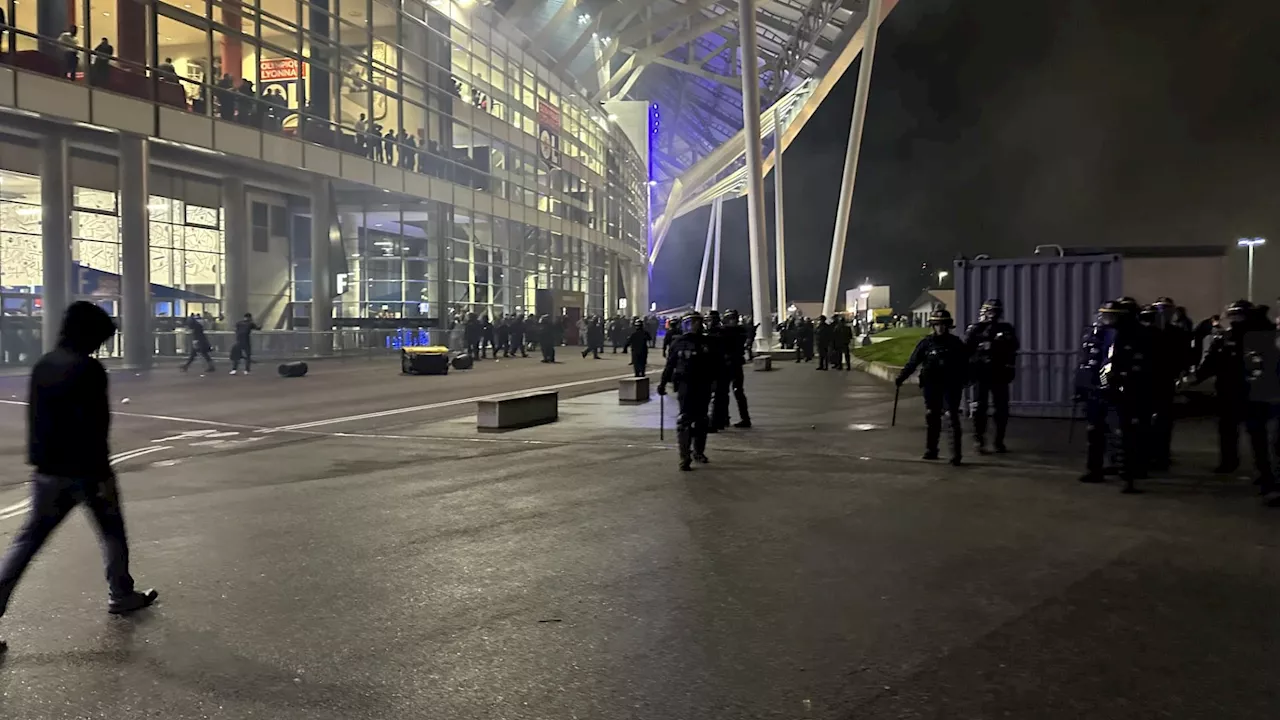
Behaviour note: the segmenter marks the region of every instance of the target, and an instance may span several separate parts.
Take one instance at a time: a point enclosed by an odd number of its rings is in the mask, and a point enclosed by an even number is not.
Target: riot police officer
[[[1085,401],[1088,445],[1085,474],[1079,478],[1081,482],[1095,483],[1104,481],[1104,467],[1109,429],[1108,420],[1113,411],[1118,417],[1120,440],[1120,475],[1125,482],[1124,493],[1136,493],[1135,480],[1145,475],[1147,458],[1145,440],[1151,410],[1150,336],[1138,322],[1135,303],[1124,298],[1104,303],[1099,309],[1097,321],[1083,341],[1082,360],[1076,372],[1076,395]]]
[[[973,422],[975,448],[983,455],[987,452],[985,444],[989,399],[994,405],[994,421],[995,425],[994,448],[997,453],[1008,452],[1004,443],[1009,415],[1010,385],[1014,379],[1019,342],[1013,325],[1003,321],[1003,303],[999,298],[986,300],[981,309],[980,320],[969,328],[965,342],[971,359],[972,378],[974,385],[975,411]]]
[[[647,364],[650,337],[645,327],[644,321],[637,317],[633,319],[633,331],[625,342],[624,349],[630,352],[632,366],[635,377],[644,377]]]
[[[702,316],[695,311],[684,317],[683,334],[674,341],[669,350],[665,367],[657,390],[659,395],[665,395],[667,384],[674,384],[679,406],[677,421],[677,431],[681,471],[691,470],[691,461],[695,459],[702,463],[708,462],[705,452],[709,404],[716,370],[714,354],[704,330]]]
[[[1264,399],[1250,397],[1251,386],[1255,381],[1246,344],[1246,334],[1253,332],[1275,332],[1264,316],[1259,316],[1251,302],[1239,299],[1226,309],[1227,326],[1213,336],[1196,374],[1197,381],[1214,377],[1219,410],[1220,463],[1215,472],[1230,473],[1238,469],[1238,432],[1241,421],[1245,424],[1258,477],[1256,481],[1264,494],[1276,490],[1276,479],[1267,439],[1267,428],[1271,407]]]
[[[1162,297],[1142,310],[1143,323],[1151,334],[1152,352],[1151,372],[1152,388],[1152,408],[1150,442],[1150,469],[1158,471],[1167,470],[1171,463],[1174,398],[1178,384],[1190,367],[1194,367],[1196,363],[1192,358],[1191,335],[1183,326],[1175,321],[1176,304],[1169,297]]]
[[[724,315],[723,324],[720,330],[721,356],[723,360],[723,369],[718,381],[713,403],[712,420],[712,428],[725,429],[729,424],[729,409],[728,396],[731,389],[735,399],[740,419],[733,427],[740,428],[751,428],[751,423],[747,398],[745,394],[743,369],[744,363],[743,354],[746,350],[749,342],[746,330],[740,323],[740,314],[735,310],[727,310]]]
[[[933,460],[939,457],[938,445],[941,432],[941,419],[944,411],[949,412],[952,435],[951,465],[960,465],[962,460],[961,445],[961,398],[967,379],[968,352],[964,341],[951,333],[954,322],[948,310],[940,309],[930,314],[931,334],[920,340],[907,363],[896,378],[896,385],[900,387],[919,367],[926,410],[926,452],[923,459]]]
[[[819,315],[814,332],[814,340],[817,347],[818,366],[815,370],[826,371],[829,367],[833,329],[825,315]]]

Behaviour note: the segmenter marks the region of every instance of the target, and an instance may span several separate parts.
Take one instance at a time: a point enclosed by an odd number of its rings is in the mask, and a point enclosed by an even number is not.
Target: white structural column
[[[43,294],[42,299],[42,344],[46,351],[53,349],[57,344],[62,319],[71,297],[70,204],[69,153],[66,138],[55,132],[41,138],[40,182],[42,209]]]
[[[223,312],[229,324],[237,323],[245,313],[250,312],[248,299],[250,234],[243,179],[227,175],[222,182],[222,201],[224,212],[224,241],[226,285]]]
[[[332,277],[330,269],[330,227],[332,216],[329,179],[316,175],[312,181],[310,202],[311,218],[311,269],[312,293],[310,319],[313,336],[313,349],[320,354],[329,354],[332,350]]]
[[[870,0],[866,24],[866,37],[859,64],[859,73],[855,92],[854,105],[838,203],[834,233],[823,304],[823,314],[830,318],[835,311],[837,295],[851,211],[851,207],[869,92],[877,37],[881,16],[882,0]]]
[[[151,296],[149,234],[149,141],[141,136],[121,134],[119,141],[120,158],[119,163],[119,201],[121,248],[121,304],[120,311],[124,365],[129,368],[144,369],[151,365],[154,352],[152,341],[152,321],[153,313]]]
[[[714,239],[713,281],[712,288],[711,309],[719,311],[719,296],[721,265],[721,235],[723,211],[723,199],[717,199],[713,204]]]
[[[786,311],[787,304],[785,247],[783,152],[783,142],[784,116],[781,111],[781,103],[777,103],[775,113],[775,158],[774,171],[775,213],[775,253],[777,317],[780,322]],[[765,321],[757,319],[763,326]]]
[[[604,301],[605,305],[604,311],[607,317],[618,313],[618,261],[616,252],[606,251],[605,285],[604,287],[605,297]]]
[[[753,312],[754,321],[761,325],[756,341],[758,347],[768,348],[771,344],[773,324],[767,320],[771,309],[767,279],[768,259],[762,169],[762,158],[757,35],[755,18],[756,2],[749,0],[740,0],[739,4],[739,36],[742,55],[743,107],[745,138],[745,159],[748,188],[748,226]]]
[[[704,246],[704,251],[694,305],[694,311],[701,312],[705,295],[705,289],[716,220],[716,209],[720,200],[716,199],[712,204],[708,222],[707,234]]]

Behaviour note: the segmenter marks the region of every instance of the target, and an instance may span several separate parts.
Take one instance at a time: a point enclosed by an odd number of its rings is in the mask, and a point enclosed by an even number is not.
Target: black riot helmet
[[[643,320],[638,317],[634,317],[632,323],[632,325],[637,328],[642,328],[644,324]]]
[[[1142,308],[1139,314],[1139,319],[1143,324],[1156,329],[1164,329],[1166,322],[1166,316],[1163,307],[1157,303],[1152,303]]]
[[[1135,299],[1129,296],[1124,296],[1115,300],[1122,311],[1131,317],[1135,317],[1139,314],[1141,307]]]
[[[721,327],[721,320],[719,312],[716,310],[709,310],[706,322],[707,326],[713,330]]]
[[[949,311],[941,308],[932,312],[929,317],[929,324],[938,334],[948,333],[954,325],[954,321]]]
[[[738,311],[730,309],[725,311],[723,318],[723,322],[725,326],[734,327],[739,324],[740,318]]]
[[[1254,305],[1248,300],[1241,299],[1234,302],[1227,306],[1225,314],[1230,325],[1234,325],[1246,321],[1255,309]]]
[[[683,317],[681,323],[685,333],[701,334],[704,329],[704,321],[703,316],[699,313],[695,311],[688,313]]]
[[[1129,314],[1129,309],[1123,304],[1122,300],[1110,300],[1105,302],[1099,307],[1097,319],[1099,325],[1113,327],[1121,323]]]
[[[1003,317],[1004,309],[1002,301],[997,298],[992,298],[985,301],[982,306],[980,312],[980,319],[987,322],[993,322],[998,321]]]

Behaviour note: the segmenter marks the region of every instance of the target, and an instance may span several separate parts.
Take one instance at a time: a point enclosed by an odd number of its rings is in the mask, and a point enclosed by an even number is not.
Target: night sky
[[[894,305],[903,310],[928,282],[919,267],[947,268],[957,255],[1027,256],[1039,244],[1074,246],[1221,244],[1241,235],[1280,235],[1280,3],[1244,0],[1057,0],[901,0],[880,33],[840,294],[866,277],[891,284]],[[785,156],[788,280],[791,301],[822,300],[857,70],[855,61]],[[709,210],[705,207],[676,221],[654,271],[653,297],[662,308],[688,303],[695,293]],[[745,197],[724,207],[722,306],[750,309]],[[773,232],[772,176],[766,178],[769,235]]]

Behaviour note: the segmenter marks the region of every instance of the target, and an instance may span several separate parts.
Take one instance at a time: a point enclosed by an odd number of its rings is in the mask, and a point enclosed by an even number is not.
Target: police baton
[[[665,415],[665,393],[659,393],[660,405],[660,416],[659,420],[660,438],[660,443],[665,441],[664,435]]]
[[[891,427],[896,426],[896,417],[898,406],[900,390],[901,385],[895,385],[895,393],[892,412],[891,423]]]

